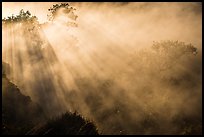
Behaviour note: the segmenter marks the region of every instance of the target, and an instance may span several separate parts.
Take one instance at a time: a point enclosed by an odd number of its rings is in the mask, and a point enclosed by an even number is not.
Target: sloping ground
[[[40,121],[45,119],[45,115],[44,117],[43,112],[42,108],[39,105],[32,102],[29,96],[26,96],[21,93],[19,89],[15,84],[11,83],[4,73],[2,73],[2,124],[3,134],[23,134],[25,133],[37,123]]]
[[[57,135],[61,134],[68,135],[72,134],[73,135],[79,134],[90,135],[95,135],[99,134],[94,124],[84,119],[79,115],[70,113],[66,113],[64,114],[60,117],[49,120],[46,123],[46,118],[44,115],[43,109],[37,104],[33,103],[30,97],[26,96],[21,93],[19,88],[14,84],[10,82],[5,73],[5,65],[6,64],[2,63],[3,68],[2,75],[2,134],[6,135],[10,134],[11,135],[21,134],[36,135],[42,135],[46,134],[53,135]]]
[[[45,124],[39,125],[35,127],[26,134],[28,135],[99,135],[97,130],[94,124],[90,122],[85,120],[79,115],[75,113],[68,113],[68,112],[58,117],[50,120]]]

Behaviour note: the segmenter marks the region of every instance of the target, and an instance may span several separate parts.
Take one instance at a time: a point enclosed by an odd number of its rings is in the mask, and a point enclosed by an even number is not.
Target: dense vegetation
[[[86,120],[80,115],[76,113],[72,113],[68,112],[57,117],[49,118],[44,113],[42,107],[41,107],[37,104],[33,102],[29,96],[26,96],[21,93],[19,88],[11,82],[9,80],[6,75],[5,69],[9,69],[9,65],[3,62],[2,63],[2,118],[2,134],[7,135],[25,135],[25,134],[29,135],[34,134],[42,135],[46,134],[51,135],[61,135],[59,134],[66,135],[98,135],[98,131],[93,123],[87,120]]]
[[[59,116],[50,120],[46,123],[43,125],[37,126],[32,129],[28,132],[27,131],[27,135],[98,135],[98,132],[94,124],[93,123],[83,119],[79,114],[75,113],[66,112],[66,113]]]
[[[41,27],[35,16],[31,16],[30,12],[21,10],[19,15],[6,18],[2,20],[4,29],[10,29],[16,25],[21,25],[20,29],[26,45],[26,50],[22,51],[16,47],[15,51],[19,54],[15,54],[14,64],[16,70],[24,70],[24,67],[31,64],[30,72],[33,79],[26,79],[29,84],[30,93],[36,95],[38,104],[34,103],[29,96],[23,95],[18,87],[11,82],[8,77],[11,71],[8,64],[2,62],[2,85],[3,106],[2,111],[3,125],[3,134],[51,135],[59,135],[63,134],[70,135],[99,135],[98,130],[104,134],[201,134],[202,130],[201,104],[195,104],[201,100],[196,97],[200,95],[199,84],[199,77],[202,72],[200,67],[200,63],[198,50],[193,44],[187,44],[183,42],[170,40],[153,43],[152,47],[135,52],[129,55],[125,65],[121,64],[120,68],[115,68],[110,77],[101,78],[99,77],[81,77],[77,71],[79,68],[68,69],[74,76],[74,82],[79,90],[70,90],[66,88],[63,74],[53,73],[53,66],[59,62],[54,50],[42,32]],[[77,26],[75,22],[77,17],[74,13],[75,8],[63,3],[54,5],[50,8],[48,18],[51,22],[56,20],[60,11],[73,21],[67,23],[68,26],[75,27]],[[57,103],[53,101],[58,99],[56,93],[62,91],[63,95],[66,100],[65,105],[69,104],[71,110],[79,110],[81,115],[83,111],[88,111],[92,118],[96,123],[98,128],[93,123],[88,121],[82,116],[76,113],[67,112],[57,116],[53,114],[51,118],[48,114],[56,113],[61,113],[65,108],[59,108]],[[120,85],[121,78],[125,81],[128,88],[125,88]],[[24,61],[19,55],[28,54],[28,58]],[[180,100],[185,102],[177,107],[175,102]],[[163,101],[160,97],[167,95],[168,98]],[[58,84],[57,88],[54,86],[56,77]],[[194,104],[190,106],[191,100],[195,99]],[[67,68],[71,68],[71,66],[67,60]],[[189,113],[188,109],[193,109],[192,113]],[[110,58],[106,59],[104,54],[105,61],[108,62]],[[20,80],[22,74],[17,74]],[[17,30],[17,35],[21,32]]]

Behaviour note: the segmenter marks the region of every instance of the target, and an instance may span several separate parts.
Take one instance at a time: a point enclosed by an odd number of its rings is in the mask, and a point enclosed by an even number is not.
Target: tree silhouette
[[[67,26],[77,27],[77,24],[75,22],[78,16],[75,14],[75,10],[77,10],[71,6],[67,3],[62,3],[60,4],[56,4],[49,8],[48,10],[50,13],[46,16],[48,16],[48,20],[50,21],[54,21],[58,15],[58,13],[61,9],[62,11],[63,12],[59,14],[64,14],[67,18],[71,20],[71,21],[66,22],[67,24]]]
[[[187,44],[183,42],[176,41],[170,40],[165,41],[157,42],[153,41],[153,45],[152,48],[154,52],[154,54],[156,54],[155,58],[160,62],[159,66],[161,71],[167,70],[168,69],[174,66],[175,63],[181,58],[185,55],[197,55],[198,52],[196,47],[191,44]]]
[[[39,23],[37,18],[36,16],[32,16],[30,12],[31,11],[26,11],[26,12],[22,9],[21,9],[18,15],[14,16],[12,13],[12,16],[8,16],[7,18],[2,19],[2,24],[5,25],[3,24],[16,23],[24,23],[24,22],[28,23],[28,22],[37,24]]]
[[[185,44],[187,43],[177,41],[167,40],[168,41],[156,42],[154,40],[153,44],[152,49],[156,51],[157,53],[164,54],[168,54],[166,55],[173,54],[171,55],[176,57],[174,58],[177,58],[185,54],[191,53],[195,55],[198,53],[197,50],[196,46],[195,48],[191,43],[189,44]]]

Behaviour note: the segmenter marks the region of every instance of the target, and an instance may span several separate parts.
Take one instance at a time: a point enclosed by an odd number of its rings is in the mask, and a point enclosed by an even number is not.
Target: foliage
[[[26,97],[22,95],[17,87],[6,79],[5,69],[2,70],[3,88],[4,92],[3,97],[3,128],[4,134],[44,134],[48,135],[71,134],[79,135],[80,134],[88,134],[97,135],[98,131],[93,123],[84,119],[83,117],[76,113],[72,113],[68,112],[50,120],[44,124],[40,122],[40,126],[35,124],[31,120],[42,112],[42,109],[37,109],[35,115],[31,115],[27,112],[34,109],[25,107],[25,104],[32,104],[30,97]],[[112,94],[115,86],[114,82],[110,80],[101,81],[97,88],[91,85],[88,79],[76,81],[77,86],[84,92],[81,93],[85,99],[85,103],[89,108],[94,117],[100,124],[102,123],[111,130],[116,133],[121,132],[125,134],[127,129],[130,132],[134,130],[134,133],[144,133],[145,130],[162,131],[157,128],[161,128],[161,124],[159,125],[160,116],[155,114],[147,114],[150,112],[145,112],[142,120],[141,120],[136,123],[134,120],[130,119],[129,112],[133,112],[127,106],[126,102],[123,99],[127,100],[137,108],[137,104],[133,103],[129,98],[125,96],[123,89],[116,89],[118,94]],[[138,59],[131,59],[136,63],[135,68],[138,68],[140,74],[135,75],[131,74],[132,78],[141,76],[142,78],[149,74],[147,73],[152,71],[155,75],[159,75],[158,72],[165,70],[171,70],[175,62],[185,55],[197,55],[197,48],[192,45],[177,41],[169,41],[154,42],[152,48],[152,52],[141,52],[143,56],[133,56],[139,58],[139,62]],[[30,33],[34,29],[32,28],[29,33],[29,34],[32,40],[27,42],[26,45],[29,45],[29,56],[36,58],[32,59],[38,61],[44,57],[41,50],[38,46],[42,45],[41,40],[37,33],[33,35],[35,33]],[[54,21],[57,16],[59,10],[63,8],[63,12],[69,18],[76,21],[77,17],[74,12],[75,9],[69,6],[69,4],[63,3],[54,5],[49,9],[50,13],[48,17],[50,21]],[[176,127],[183,122],[189,124],[182,124],[181,127],[182,134],[187,134],[200,133],[201,130],[195,132],[194,129],[200,129],[200,123],[193,121],[185,121],[190,118],[188,116],[176,117],[175,120],[178,123],[174,123]],[[1,21],[4,23],[24,22],[29,23],[37,22],[37,18],[31,15],[29,11],[25,12],[21,9],[19,15],[6,18]],[[67,96],[74,104],[77,99],[69,94]],[[111,102],[109,107],[103,106],[105,102]],[[131,124],[134,129],[129,129],[130,127],[126,126],[127,121],[130,126]],[[145,65],[147,70],[152,67],[151,71],[144,71]],[[143,109],[133,110],[139,113]],[[72,21],[67,24],[72,25]],[[154,68],[159,67],[159,71]],[[137,85],[139,85],[139,81],[136,81]],[[121,96],[120,100],[116,100],[120,96]],[[32,42],[37,42],[33,44],[29,44]],[[53,52],[51,48],[50,53]],[[122,119],[122,122],[118,121]],[[48,54],[48,56],[53,54]],[[146,90],[151,90],[147,88]]]
[[[2,129],[3,134],[24,134],[37,123],[45,118],[43,114],[43,110],[42,109],[39,105],[32,102],[30,97],[28,96],[23,95],[20,91],[20,90],[17,86],[10,82],[5,73],[2,76]]]
[[[33,23],[38,24],[38,20],[36,16],[32,16],[30,12],[31,11],[27,11],[25,12],[22,8],[19,13],[19,15],[13,16],[15,15],[9,16],[6,18],[2,19],[2,24],[6,24],[7,22],[7,24],[12,23],[27,22],[28,23],[29,22]]]
[[[176,41],[166,40],[168,41],[157,42],[153,42],[153,44],[152,49],[156,51],[157,53],[164,54],[168,54],[168,55],[173,53],[174,54],[170,56],[176,55],[178,55],[174,57],[176,58],[185,54],[190,53],[194,54],[195,56],[197,53],[197,48],[195,47],[191,44],[186,44],[183,42]]]
[[[86,120],[80,115],[75,112],[75,113],[68,112],[58,117],[52,117],[54,118],[48,120],[48,118],[44,115],[44,112],[42,108],[37,104],[33,103],[30,97],[28,96],[23,95],[20,90],[17,86],[10,82],[6,75],[5,71],[2,71],[2,107],[2,130],[4,135],[31,134],[37,134],[42,135],[46,134],[51,135],[58,135],[62,134],[67,135],[73,134],[80,135],[87,135],[85,134],[92,135],[98,135],[98,132],[95,125],[91,122],[87,120]],[[5,70],[5,63],[2,62],[2,66]],[[39,125],[43,125],[43,126],[39,128]],[[38,129],[36,132],[36,128]],[[48,121],[46,122],[47,119]]]
[[[86,120],[80,115],[76,113],[67,112],[63,114],[62,115],[51,119],[44,125],[37,130],[33,130],[29,131],[28,135],[98,135],[98,132],[95,126],[92,122]]]
[[[153,47],[152,45],[153,52],[154,50],[156,55],[155,58],[156,63],[157,61],[161,63],[159,64],[158,65],[160,70],[163,71],[168,69],[174,66],[175,63],[185,55],[193,55],[197,55],[198,52],[196,47],[191,44],[187,44],[183,42],[168,40],[167,41],[155,42],[153,42]],[[186,57],[188,56],[184,56]]]
[[[63,14],[68,18],[72,20],[73,21],[68,21],[67,24],[68,26],[77,27],[77,24],[75,22],[78,16],[76,15],[74,11],[77,10],[71,6],[67,3],[62,3],[60,4],[56,4],[52,6],[54,7],[50,7],[48,10],[50,13],[46,16],[48,16],[48,20],[50,21],[54,21],[56,18],[59,10],[61,9],[63,10]]]

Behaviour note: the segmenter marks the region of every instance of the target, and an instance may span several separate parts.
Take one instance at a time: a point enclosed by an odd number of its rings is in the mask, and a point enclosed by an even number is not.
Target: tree
[[[31,11],[26,11],[26,12],[22,9],[21,9],[18,15],[14,16],[12,13],[12,16],[8,16],[7,18],[2,19],[2,24],[5,25],[12,23],[27,23],[37,25],[39,25],[38,18],[36,16],[32,16],[30,12]]]
[[[197,55],[198,52],[196,47],[191,44],[187,44],[183,42],[179,42],[177,39],[177,41],[167,40],[168,41],[155,42],[154,40],[152,48],[155,54],[157,54],[156,56],[159,60],[160,64],[159,66],[162,71],[167,69],[173,67],[173,66],[179,59],[185,55]]]
[[[189,54],[188,53],[196,55],[198,52],[197,53],[197,48],[195,47],[190,43],[191,44],[187,44],[183,42],[176,41],[166,40],[168,41],[157,42],[153,42],[153,44],[152,49],[156,51],[157,53],[162,54],[169,54],[167,55],[174,53],[173,55],[176,55],[175,58],[179,57],[185,54]]]
[[[48,20],[50,21],[54,21],[58,15],[57,15],[60,10],[62,10],[62,14],[63,14],[72,21],[67,21],[66,24],[67,22],[67,26],[77,27],[77,24],[75,22],[78,16],[76,15],[74,11],[77,10],[71,6],[67,3],[62,3],[59,5],[60,4],[56,4],[49,8],[48,10],[50,13],[46,16],[48,16]]]

